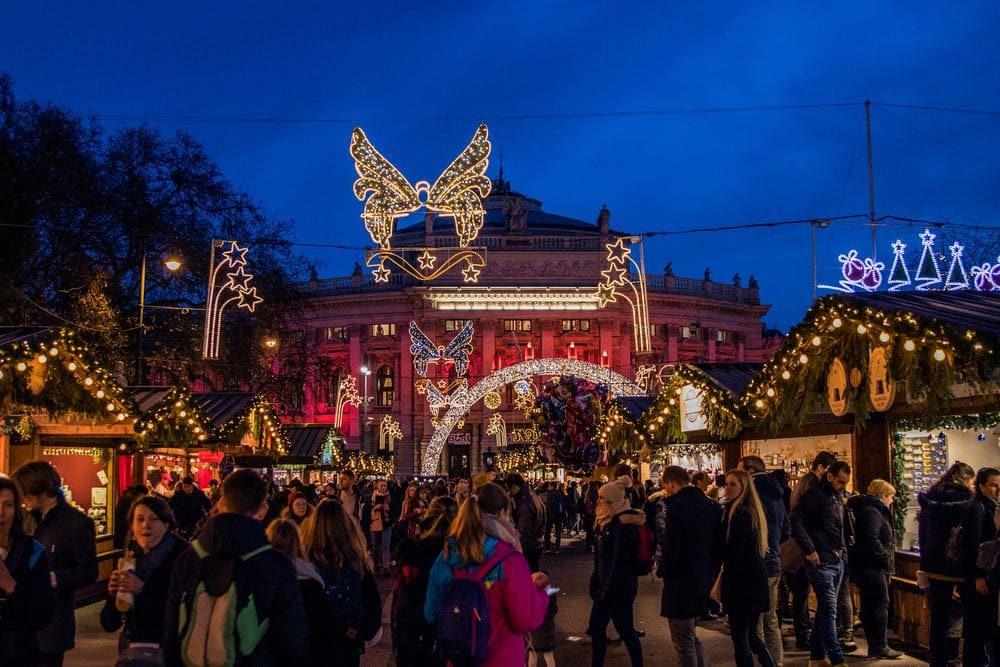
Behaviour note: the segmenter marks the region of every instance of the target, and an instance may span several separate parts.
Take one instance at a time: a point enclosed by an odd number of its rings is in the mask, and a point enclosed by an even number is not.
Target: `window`
[[[396,325],[392,323],[378,323],[370,325],[370,334],[372,337],[385,336],[396,336]]]
[[[698,336],[698,325],[690,325],[686,326],[681,326],[681,339],[683,340],[696,339]]]
[[[445,320],[445,331],[450,332],[461,331],[465,326],[467,320],[456,320]]]
[[[562,332],[576,331],[589,332],[590,330],[590,324],[589,320],[562,320]]]
[[[735,331],[719,330],[716,333],[716,338],[717,342],[727,344],[736,344],[738,339],[738,332]]]
[[[392,367],[388,365],[384,365],[379,368],[376,375],[376,405],[379,407],[391,407],[394,399],[394,375]]]
[[[326,340],[348,340],[347,329],[345,326],[337,326],[335,327],[327,327],[325,330],[325,336]]]
[[[509,319],[503,321],[504,331],[506,332],[510,332],[514,331],[519,332],[523,331],[527,332],[532,330],[532,323],[530,319],[521,320],[515,319]]]

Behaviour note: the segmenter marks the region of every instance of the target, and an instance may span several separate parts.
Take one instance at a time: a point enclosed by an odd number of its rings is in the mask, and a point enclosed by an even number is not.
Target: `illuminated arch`
[[[423,475],[437,475],[442,451],[448,437],[454,427],[478,401],[491,391],[497,390],[522,378],[543,375],[572,376],[607,385],[612,395],[646,395],[644,391],[635,383],[611,369],[587,362],[569,359],[557,358],[525,361],[501,369],[484,378],[469,389],[461,400],[451,404],[448,410],[440,419],[424,454],[422,470]]]

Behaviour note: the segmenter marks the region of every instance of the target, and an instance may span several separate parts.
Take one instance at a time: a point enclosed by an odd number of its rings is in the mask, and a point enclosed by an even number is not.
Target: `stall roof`
[[[735,399],[739,398],[749,384],[762,370],[764,364],[758,363],[734,362],[719,362],[717,363],[689,363],[685,365],[697,370],[719,387],[727,392]]]
[[[218,428],[243,412],[253,400],[253,395],[247,392],[212,392],[192,394],[192,401],[205,416],[210,419],[213,428]]]
[[[163,401],[172,389],[172,386],[132,386],[127,389],[140,413],[144,414]]]
[[[886,292],[858,293],[836,297],[849,301],[857,301],[863,306],[900,312],[908,312],[919,318],[932,318],[955,327],[983,332],[995,336],[1000,336],[1000,293],[968,291],[916,291],[914,292]]]
[[[651,398],[643,396],[627,396],[623,397],[618,397],[614,400],[625,409],[633,419],[638,420],[648,408],[652,401]]]
[[[46,336],[51,334],[51,328],[40,326],[4,326],[0,328],[0,346],[27,341],[32,341]]]
[[[294,458],[301,458],[316,459],[331,427],[324,425],[308,425],[304,426],[292,425],[285,425],[284,430],[289,440],[288,456]]]

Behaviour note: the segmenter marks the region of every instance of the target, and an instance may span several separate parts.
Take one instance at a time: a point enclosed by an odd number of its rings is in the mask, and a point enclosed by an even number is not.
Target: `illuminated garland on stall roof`
[[[138,434],[137,439],[141,445],[157,444],[165,446],[187,447],[207,440],[211,430],[211,422],[192,400],[192,393],[185,387],[173,386],[159,403],[136,423],[135,428]]]
[[[233,446],[239,445],[245,433],[250,433],[257,442],[259,447],[272,450],[275,455],[283,455],[288,451],[289,441],[273,404],[261,395],[256,395],[248,407],[235,417],[216,428],[213,437]]]
[[[541,467],[543,463],[537,445],[531,445],[521,446],[513,445],[504,450],[496,452],[495,466],[499,474],[507,474],[513,472],[521,472]]]
[[[849,373],[857,369],[867,380],[870,351],[876,347],[884,347],[888,353],[887,382],[906,382],[908,393],[922,401],[926,423],[947,412],[952,399],[951,386],[965,382],[978,391],[985,391],[991,384],[988,378],[997,364],[990,341],[974,330],[957,329],[930,318],[919,318],[911,313],[879,309],[862,305],[848,297],[823,297],[811,307],[803,321],[790,332],[783,346],[748,387],[741,399],[741,411],[757,419],[764,428],[774,431],[788,425],[800,425],[814,413],[825,409],[826,379],[832,359],[840,358]],[[864,425],[870,413],[866,380],[856,387],[848,384],[844,393],[848,411],[854,412],[856,425]]]
[[[348,454],[345,468],[353,471],[358,474],[371,474],[388,477],[394,476],[394,458],[390,456],[385,456],[371,453],[355,451]]]

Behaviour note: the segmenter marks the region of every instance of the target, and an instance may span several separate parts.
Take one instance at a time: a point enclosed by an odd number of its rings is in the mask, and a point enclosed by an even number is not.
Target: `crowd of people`
[[[531,483],[515,472],[500,479],[491,471],[466,480],[401,483],[391,480],[361,480],[347,469],[322,486],[294,480],[280,489],[252,470],[237,470],[204,493],[187,477],[171,488],[133,486],[122,495],[126,556],[110,577],[100,619],[106,632],[119,632],[120,665],[243,664],[250,665],[359,664],[365,649],[381,640],[383,604],[377,578],[391,579],[391,645],[398,666],[555,664],[557,589],[540,567],[541,554],[559,555],[564,534],[583,536],[582,547],[594,554],[589,583],[592,666],[603,666],[609,643],[608,626],[613,625],[634,667],[643,665],[642,634],[632,617],[640,577],[653,571],[663,581],[661,612],[681,666],[710,665],[697,631],[701,621],[726,617],[736,666],[783,664],[782,623],[794,627],[796,647],[810,650],[810,665],[845,665],[845,654],[857,650],[849,580],[861,594],[859,614],[871,658],[898,659],[903,655],[887,645],[889,579],[893,571],[893,485],[876,478],[862,494],[848,494],[851,466],[822,451],[802,480],[789,480],[782,471],[767,471],[760,457],[746,455],[736,469],[715,477],[670,465],[661,471],[658,489],[624,464],[602,480]],[[98,577],[94,523],[63,500],[58,472],[45,461],[31,461],[0,481],[0,655],[18,665],[60,665],[75,641],[74,593]],[[978,545],[998,539],[1000,470],[955,463],[937,483],[919,496],[920,583],[926,590],[930,619],[931,665],[987,665],[1000,658],[997,616],[1000,564],[983,560]],[[959,658],[956,619],[962,617],[963,655]],[[808,595],[815,594],[816,614],[810,622]]]

